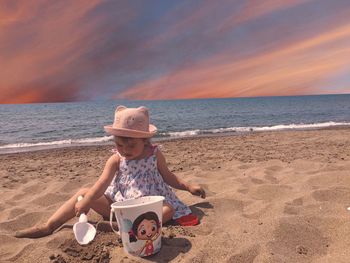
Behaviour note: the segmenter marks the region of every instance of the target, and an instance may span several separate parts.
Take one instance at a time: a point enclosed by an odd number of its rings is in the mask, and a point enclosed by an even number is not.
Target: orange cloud
[[[350,24],[308,39],[281,47],[268,53],[254,56],[235,61],[231,57],[230,53],[224,53],[203,61],[189,68],[182,69],[157,79],[141,83],[120,94],[119,98],[140,99],[173,99],[188,98],[227,97],[260,96],[311,94],[317,90],[317,86],[323,81],[332,76],[349,64],[350,50],[348,43],[350,36]]]
[[[79,91],[79,85],[73,82],[62,82],[58,84],[47,83],[41,82],[27,84],[19,87],[11,87],[1,90],[1,103],[6,104],[25,103],[29,103],[41,101],[49,102],[66,101],[74,101],[79,99],[78,93]]]
[[[84,92],[84,82],[91,76],[91,72],[99,73],[99,68],[122,55],[122,51],[113,50],[107,54],[103,53],[93,56],[94,50],[101,42],[101,37],[110,34],[109,27],[103,26],[103,14],[91,15],[102,1],[98,0],[87,1],[79,0],[68,3],[63,1],[26,1],[20,4],[13,1],[4,8],[0,8],[0,28],[1,32],[0,37],[1,58],[0,63],[0,103],[20,103],[50,101],[66,101],[86,99],[85,95],[77,96]],[[121,23],[127,23],[128,19],[121,21],[115,19],[114,29]],[[71,86],[73,82],[74,90],[69,93],[65,85]],[[133,17],[132,12],[125,11],[125,16]],[[56,99],[52,98],[51,94],[56,94]]]
[[[0,62],[1,68],[0,74],[1,86],[0,103],[20,103],[42,101],[50,101],[51,97],[45,97],[48,93],[52,93],[51,87],[54,86],[58,89],[53,93],[58,94],[66,87],[60,87],[60,83],[64,83],[61,78],[66,74],[68,65],[74,64],[75,59],[81,55],[84,50],[83,48],[79,48],[84,32],[73,25],[87,12],[96,5],[97,1],[74,1],[66,8],[60,8],[64,3],[47,4],[45,23],[41,23],[37,18],[40,5],[25,1],[23,5],[13,2],[14,6],[3,10],[1,15],[5,15],[5,19],[1,20],[2,29],[6,32],[6,39],[0,37],[0,46],[5,46],[6,52],[3,53],[6,59]],[[56,99],[70,100],[71,91],[66,96],[60,96]],[[41,0],[41,8],[45,7],[44,2]],[[15,26],[17,30],[12,30]]]

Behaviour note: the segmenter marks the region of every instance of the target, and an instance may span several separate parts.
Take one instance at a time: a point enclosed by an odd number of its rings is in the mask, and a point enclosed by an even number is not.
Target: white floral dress
[[[135,199],[143,196],[158,195],[165,197],[165,202],[171,205],[175,209],[175,213],[172,219],[176,219],[191,213],[191,209],[179,200],[169,185],[164,182],[163,178],[159,172],[157,166],[157,160],[156,156],[157,146],[153,146],[153,154],[140,160],[127,160],[120,155],[116,150],[116,152],[120,157],[119,169],[116,174],[110,185],[104,193],[112,200],[116,202],[131,199]]]

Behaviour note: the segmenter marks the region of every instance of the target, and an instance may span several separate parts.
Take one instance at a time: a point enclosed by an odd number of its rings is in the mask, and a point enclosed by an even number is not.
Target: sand
[[[0,262],[198,262],[350,262],[350,213],[347,209],[350,204],[350,128],[331,129],[302,131],[288,131],[257,133],[235,136],[195,138],[161,142],[170,169],[183,179],[201,184],[207,190],[207,199],[202,199],[183,191],[176,191],[178,196],[200,217],[201,223],[195,227],[163,226],[162,250],[158,254],[144,259],[131,257],[124,252],[117,235],[102,228],[102,218],[93,212],[88,215],[92,223],[98,223],[98,233],[95,240],[87,246],[78,246],[71,229],[77,218],[72,219],[61,229],[50,236],[38,239],[17,239],[12,236],[16,231],[44,221],[69,197],[81,187],[91,186],[101,173],[105,162],[111,153],[112,145],[48,150],[27,153],[0,155],[0,187],[1,191],[0,212]]]

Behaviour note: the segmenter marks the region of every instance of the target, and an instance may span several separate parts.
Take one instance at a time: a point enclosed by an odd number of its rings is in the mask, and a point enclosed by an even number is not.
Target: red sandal
[[[195,225],[199,224],[199,219],[196,214],[191,213],[191,214],[186,215],[179,218],[175,220],[179,225],[184,226],[195,226]]]

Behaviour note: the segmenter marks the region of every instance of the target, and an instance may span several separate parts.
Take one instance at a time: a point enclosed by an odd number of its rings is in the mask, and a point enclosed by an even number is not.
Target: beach
[[[45,221],[61,204],[82,187],[89,187],[96,181],[103,169],[105,162],[112,153],[113,145],[62,148],[31,152],[0,155],[1,198],[0,203],[0,262],[190,262],[350,262],[350,213],[347,209],[350,204],[350,128],[330,128],[315,130],[253,132],[239,135],[186,138],[159,142],[166,157],[170,170],[180,177],[203,186],[207,194],[206,200],[176,189],[177,196],[186,203],[201,220],[199,225],[191,227],[163,226],[162,250],[157,254],[144,259],[131,257],[126,254],[117,239],[117,235],[103,228],[102,218],[91,211],[88,219],[97,224],[98,233],[95,240],[87,246],[81,247],[75,241],[71,226],[78,220],[74,217],[61,229],[50,236],[38,239],[18,239],[12,236],[17,231]]]

